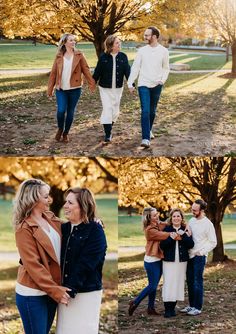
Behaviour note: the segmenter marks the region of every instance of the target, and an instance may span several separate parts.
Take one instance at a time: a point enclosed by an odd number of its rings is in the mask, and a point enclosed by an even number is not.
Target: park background
[[[234,302],[235,298],[236,258],[236,159],[228,157],[207,157],[201,158],[154,158],[132,159],[124,158],[120,160],[119,173],[119,213],[118,217],[119,235],[118,261],[119,279],[118,291],[119,305],[119,333],[159,333],[164,334],[171,333],[226,333],[231,334],[235,333],[235,309]],[[141,219],[141,214],[144,207],[156,207],[160,213],[160,219],[166,222],[171,208],[180,207],[184,212],[186,221],[191,217],[191,204],[197,198],[203,198],[208,204],[207,216],[213,222],[217,236],[217,247],[209,254],[204,276],[204,302],[202,315],[196,317],[192,317],[178,313],[176,317],[169,319],[163,319],[164,308],[161,296],[162,279],[159,285],[156,300],[156,308],[159,315],[151,317],[146,315],[147,299],[143,300],[131,318],[127,315],[129,302],[147,285],[147,279],[143,264],[145,241]],[[186,288],[186,302],[178,302],[178,308],[188,305]]]
[[[97,158],[82,158],[69,159],[63,158],[0,158],[0,334],[22,334],[23,330],[18,311],[15,305],[15,294],[14,290],[19,258],[15,244],[14,233],[12,223],[12,202],[15,191],[20,183],[25,179],[33,177],[42,179],[51,186],[51,194],[53,198],[52,210],[63,219],[63,213],[61,209],[64,201],[63,194],[66,189],[73,186],[88,187],[94,192],[97,206],[97,215],[104,223],[108,246],[107,254],[103,272],[103,281],[104,291],[103,296],[99,334],[117,333],[117,310],[118,306],[117,295],[117,279],[118,275],[117,268],[117,255],[118,237],[117,214],[117,162],[115,159]],[[55,325],[50,332],[55,333]]]
[[[209,155],[213,156],[234,155],[236,151],[236,142],[234,134],[236,130],[236,83],[234,78],[236,71],[236,0],[194,0],[190,1],[178,0],[137,1],[95,0],[89,2],[76,0],[40,1],[7,0],[0,4],[0,34],[2,38],[0,45],[1,54],[0,63],[0,129],[1,153],[9,155],[50,155],[54,154],[64,156],[80,155],[145,156],[187,156]],[[56,108],[55,100],[49,101],[46,96],[46,91],[49,71],[56,53],[56,45],[62,33],[69,32],[74,33],[80,42],[78,46],[84,53],[92,69],[96,64],[97,58],[103,50],[103,43],[108,34],[116,33],[124,41],[123,48],[132,63],[138,47],[143,45],[142,41],[145,28],[153,24],[160,28],[162,36],[162,44],[169,48],[170,53],[171,73],[166,83],[159,106],[158,116],[154,128],[155,137],[151,150],[140,149],[140,103],[137,95],[131,96],[125,87],[121,108],[121,115],[115,127],[112,144],[105,146],[101,144],[103,133],[99,120],[101,104],[98,92],[90,95],[86,86],[80,101],[71,133],[72,146],[54,142],[56,127],[55,112]]]

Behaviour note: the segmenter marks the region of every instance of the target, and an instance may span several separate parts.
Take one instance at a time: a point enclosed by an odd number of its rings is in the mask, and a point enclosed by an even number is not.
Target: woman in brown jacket
[[[84,75],[88,82],[90,90],[94,91],[96,87],[95,82],[91,75],[89,67],[84,56],[79,50],[75,50],[75,36],[70,34],[64,34],[59,42],[59,49],[50,74],[48,85],[48,96],[52,97],[54,86],[56,89],[57,111],[57,116],[58,130],[55,137],[56,141],[60,141],[62,136],[62,141],[66,143],[69,142],[68,134],[72,124],[74,116],[74,113],[76,106],[81,94],[82,80],[82,74]]]
[[[148,284],[139,294],[136,298],[130,301],[128,312],[131,316],[135,310],[143,299],[148,295],[148,304],[147,313],[151,315],[157,315],[154,306],[156,294],[157,287],[162,274],[162,263],[163,253],[160,247],[160,241],[166,239],[170,236],[170,232],[164,232],[162,231],[166,225],[165,223],[159,223],[159,215],[156,209],[151,207],[152,208],[145,208],[143,212],[143,226],[147,243],[146,244],[146,250],[144,260],[144,267],[147,273],[148,280]]]
[[[16,244],[20,255],[20,265],[18,271],[16,287],[16,303],[21,316],[25,332],[25,334],[48,334],[54,318],[57,305],[57,303],[67,304],[69,299],[68,288],[61,286],[60,254],[61,242],[61,222],[53,213],[49,211],[49,206],[51,202],[51,198],[49,194],[50,188],[47,184],[40,180],[36,179],[30,179],[23,182],[20,186],[15,199],[13,220],[15,231]]]

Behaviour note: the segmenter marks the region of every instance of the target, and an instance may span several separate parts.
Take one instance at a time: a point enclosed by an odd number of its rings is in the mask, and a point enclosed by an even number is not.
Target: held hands
[[[70,297],[68,293],[66,291],[71,291],[71,289],[67,288],[66,289],[62,297],[60,301],[60,303],[66,305],[67,307]]]
[[[181,236],[177,233],[176,232],[172,232],[171,231],[170,236],[172,239],[177,241],[182,240]]]
[[[130,87],[129,90],[129,91],[132,95],[135,91],[135,88],[134,87]]]

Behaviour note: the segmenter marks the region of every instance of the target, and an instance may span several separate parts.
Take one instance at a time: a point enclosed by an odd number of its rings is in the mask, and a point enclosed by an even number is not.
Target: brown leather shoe
[[[64,130],[59,129],[58,130],[55,137],[56,141],[60,141],[63,131]]]
[[[132,299],[129,303],[129,307],[128,312],[129,316],[132,316],[133,314],[133,313],[137,307],[138,305],[135,304],[133,300]]]
[[[149,308],[147,310],[147,314],[150,315],[158,315],[158,314],[155,309]]]
[[[62,141],[65,143],[68,143],[69,142],[69,138],[68,134],[63,133],[63,137]]]

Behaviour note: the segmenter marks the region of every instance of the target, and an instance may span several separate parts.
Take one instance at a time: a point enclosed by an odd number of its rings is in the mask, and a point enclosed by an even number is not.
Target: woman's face
[[[115,38],[112,49],[113,54],[114,53],[118,53],[119,52],[121,47],[121,43],[119,39],[117,38]]]
[[[66,200],[64,206],[64,213],[66,218],[70,221],[76,223],[80,222],[81,216],[81,211],[78,203],[76,199],[76,197],[74,193],[71,192],[67,195]]]
[[[75,37],[76,36],[70,35],[69,35],[65,44],[66,48],[74,49],[75,47],[76,42]]]
[[[159,219],[159,213],[155,210],[151,211],[151,215],[150,213],[151,218],[151,222],[156,223],[157,223],[157,222]]]
[[[52,197],[48,194],[50,193],[50,189],[49,186],[45,185],[44,185],[40,187],[40,194],[39,199],[34,208],[35,209],[41,212],[48,211],[51,203],[52,203]]]
[[[179,226],[180,224],[181,226],[182,221],[182,217],[180,213],[180,212],[177,211],[173,213],[172,217],[172,221],[173,225]]]

